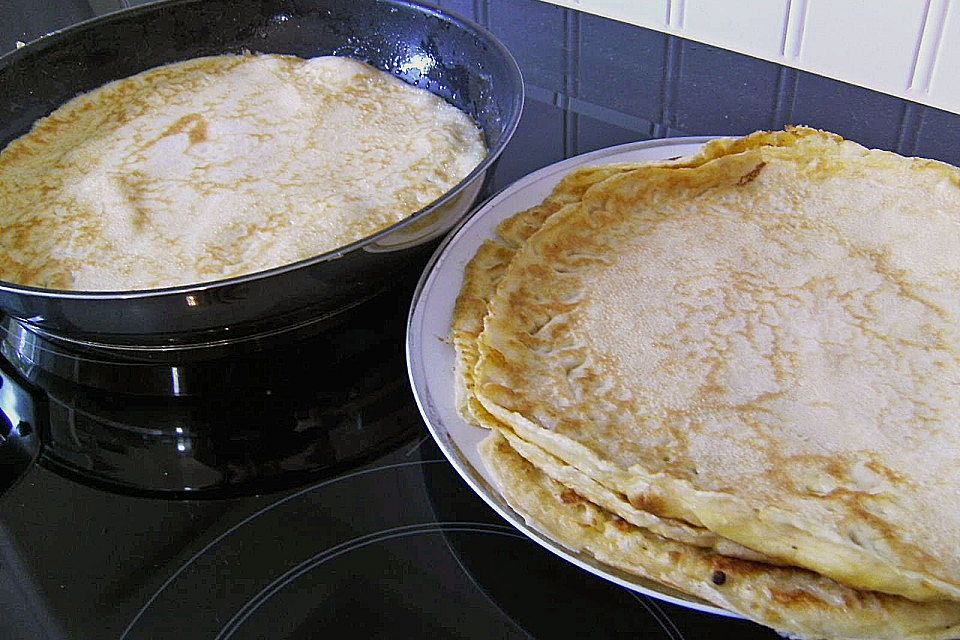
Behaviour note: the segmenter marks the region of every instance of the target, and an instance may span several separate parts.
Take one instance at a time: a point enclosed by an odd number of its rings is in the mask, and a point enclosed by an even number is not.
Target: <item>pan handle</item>
[[[17,376],[9,370],[9,365],[0,358],[0,494],[6,491],[32,464],[39,454],[40,445],[37,398]]]

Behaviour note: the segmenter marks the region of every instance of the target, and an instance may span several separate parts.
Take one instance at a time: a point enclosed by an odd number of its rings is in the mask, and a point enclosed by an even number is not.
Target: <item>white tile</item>
[[[544,0],[545,2],[559,6],[572,8],[580,10],[587,10],[582,7],[580,0]]]
[[[946,13],[940,47],[933,66],[933,72],[929,90],[929,96],[935,103],[946,106],[952,111],[960,113],[960,2],[952,0]]]
[[[669,0],[580,0],[572,2],[568,1],[563,3],[583,11],[650,28],[659,29],[666,27],[669,9]]]
[[[808,0],[788,0],[788,13],[783,40],[782,53],[785,60],[793,63],[798,58],[802,39]]]
[[[901,0],[882,2],[871,0],[808,0],[799,58],[801,64],[818,72],[855,83],[896,92],[904,92],[910,86],[927,4],[927,0]]]
[[[678,30],[683,29],[684,16],[685,12],[685,0],[668,0],[668,10],[667,23],[669,28]]]
[[[951,111],[960,114],[960,0],[727,0],[545,0],[558,4],[719,46]]]
[[[683,27],[684,35],[713,44],[767,58],[780,56],[783,43],[789,2],[785,0],[747,0],[729,1],[707,0],[685,0]]]
[[[926,95],[930,87],[934,63],[940,48],[944,30],[945,17],[950,4],[950,0],[928,0],[927,17],[924,24],[924,30],[920,46],[917,52],[913,75],[909,89],[910,94],[920,96]]]

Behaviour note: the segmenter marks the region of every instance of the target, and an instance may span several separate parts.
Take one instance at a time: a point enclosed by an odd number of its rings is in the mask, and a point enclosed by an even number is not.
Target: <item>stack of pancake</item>
[[[588,552],[603,562],[736,612],[791,636],[807,638],[960,638],[960,305],[960,170],[940,163],[871,150],[828,133],[804,127],[709,142],[698,155],[664,162],[583,168],[567,176],[543,203],[504,222],[468,264],[452,322],[459,410],[468,421],[491,430],[481,453],[506,500],[534,527],[570,549]]]

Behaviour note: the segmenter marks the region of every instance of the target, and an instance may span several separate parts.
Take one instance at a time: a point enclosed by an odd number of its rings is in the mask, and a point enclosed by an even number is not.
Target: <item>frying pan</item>
[[[493,165],[516,128],[524,101],[520,71],[510,53],[487,31],[466,20],[433,7],[403,0],[170,0],[110,14],[49,35],[0,58],[0,147],[27,132],[34,122],[78,94],[156,66],[199,56],[241,52],[280,53],[309,57],[336,54],[359,59],[440,96],[471,116],[481,129],[489,153],[482,163],[445,195],[411,217],[362,240],[312,258],[270,270],[215,282],[153,290],[114,292],[79,292],[38,289],[0,281],[0,310],[28,330],[42,336],[82,346],[144,353],[192,348],[266,335],[333,316],[389,287],[399,273],[420,270],[440,237],[472,208]]]

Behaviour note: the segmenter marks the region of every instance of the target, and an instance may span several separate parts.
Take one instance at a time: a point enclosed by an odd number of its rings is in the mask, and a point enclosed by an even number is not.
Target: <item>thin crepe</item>
[[[480,336],[473,391],[485,410],[515,433],[652,514],[688,522],[791,565],[804,567],[851,586],[925,601],[960,597],[960,563],[954,550],[960,523],[958,452],[960,448],[960,321],[960,172],[946,165],[869,150],[830,134],[799,128],[707,144],[709,161],[685,168],[643,167],[615,176],[587,190],[578,204],[566,207],[523,244],[501,276]]]
[[[574,551],[585,551],[604,562],[635,575],[643,576],[743,615],[796,637],[842,640],[943,640],[960,637],[960,604],[949,602],[920,603],[895,596],[853,590],[809,571],[735,559],[667,539],[634,526],[552,480],[520,456],[496,430],[481,443],[481,453],[504,497],[529,525]]]
[[[587,190],[608,179],[643,167],[695,167],[742,146],[743,142],[737,139],[720,139],[691,156],[657,161],[613,163],[605,165],[581,167],[564,176],[543,202],[506,219],[497,226],[497,238],[484,242],[465,268],[463,282],[451,320],[451,338],[456,350],[455,389],[458,412],[468,421],[479,425],[478,416],[486,413],[473,394],[473,372],[478,359],[477,339],[483,329],[483,321],[488,311],[488,305],[504,272],[518,249],[556,213],[577,208]]]
[[[694,156],[654,162],[613,164],[595,167],[585,167],[566,175],[542,203],[504,220],[497,228],[498,237],[483,244],[465,268],[463,284],[453,313],[451,334],[456,353],[455,386],[457,406],[462,417],[477,426],[500,429],[509,437],[515,437],[506,426],[491,416],[473,395],[473,370],[478,360],[477,338],[482,331],[488,303],[513,256],[528,238],[545,226],[554,215],[576,206],[590,188],[610,178],[641,167],[690,167],[709,161],[717,151],[717,147],[709,147]],[[615,493],[533,445],[515,440],[515,448],[523,448],[525,456],[535,462],[555,480],[564,481],[634,524],[674,539],[706,548],[734,557],[776,563],[775,559],[749,549],[706,530],[679,520],[665,519],[633,506],[620,495]]]

